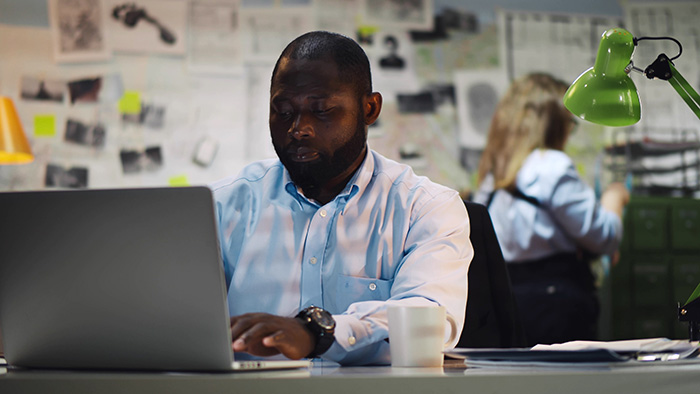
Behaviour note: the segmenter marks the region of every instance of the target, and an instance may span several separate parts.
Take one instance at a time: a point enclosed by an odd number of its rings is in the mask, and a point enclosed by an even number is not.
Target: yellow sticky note
[[[189,186],[190,184],[188,180],[186,175],[176,175],[178,176],[174,176],[169,179],[169,185],[174,187]]]
[[[358,27],[358,32],[360,35],[367,36],[371,35],[379,31],[379,27],[378,26],[370,25],[362,25]]]
[[[140,114],[141,110],[141,100],[140,93],[136,91],[126,91],[122,97],[119,101],[119,112],[125,114]]]
[[[50,137],[55,136],[56,132],[55,121],[55,115],[49,114],[42,115],[34,115],[34,135],[42,137]]]

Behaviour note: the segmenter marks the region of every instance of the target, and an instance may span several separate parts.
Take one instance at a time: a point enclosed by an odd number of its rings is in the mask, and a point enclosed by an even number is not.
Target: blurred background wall
[[[377,125],[370,129],[369,146],[392,158],[410,164],[416,171],[467,195],[474,187],[474,174],[494,106],[512,79],[531,71],[548,72],[569,82],[593,64],[600,35],[608,28],[623,26],[638,34],[672,33],[684,43],[684,54],[676,65],[696,87],[699,79],[698,56],[697,2],[615,2],[599,0],[584,2],[495,0],[416,0],[412,1],[368,0],[275,1],[251,0],[142,0],[134,2],[111,0],[0,0],[0,94],[13,97],[37,158],[32,164],[0,167],[0,190],[120,187],[155,185],[205,184],[238,172],[247,162],[274,156],[267,129],[269,79],[274,62],[285,44],[303,32],[315,29],[334,30],[360,40],[372,63],[374,87],[384,95],[385,105]],[[597,187],[621,175],[607,170],[605,147],[614,143],[622,131],[584,124],[568,148],[583,176]],[[697,123],[668,85],[657,84],[648,95],[661,104],[650,105],[634,132],[662,129],[664,133],[697,132]],[[140,17],[129,27],[127,11],[143,12],[156,22]]]

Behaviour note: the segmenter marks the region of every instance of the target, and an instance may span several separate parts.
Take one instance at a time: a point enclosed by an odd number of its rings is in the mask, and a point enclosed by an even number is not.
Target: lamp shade
[[[9,97],[0,96],[0,164],[22,164],[32,162],[33,158],[32,152],[22,127],[14,105],[12,101]]]
[[[567,109],[584,120],[607,126],[625,126],[633,124],[639,121],[641,116],[641,106],[636,87],[626,70],[634,51],[634,37],[626,30],[619,28],[615,28],[603,32],[594,66],[583,73],[574,81],[565,94],[564,99],[564,104]]]

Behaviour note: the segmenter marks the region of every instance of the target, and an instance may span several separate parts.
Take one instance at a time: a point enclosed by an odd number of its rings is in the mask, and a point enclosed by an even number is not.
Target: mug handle
[[[445,340],[444,346],[446,346],[450,343],[455,339],[456,339],[457,325],[455,318],[452,315],[445,313],[446,319],[449,323],[451,328],[450,333],[450,337],[446,342]]]

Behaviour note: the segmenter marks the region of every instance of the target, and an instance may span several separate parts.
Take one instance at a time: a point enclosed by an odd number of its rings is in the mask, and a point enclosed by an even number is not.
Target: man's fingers
[[[251,328],[262,322],[266,322],[266,319],[269,315],[258,313],[253,313],[249,314],[235,316],[230,318],[231,332],[232,337],[234,341],[245,333],[251,330]],[[246,337],[250,337],[249,333]],[[249,342],[246,339],[245,342]]]
[[[306,357],[313,349],[314,338],[301,326],[296,322],[291,322],[289,326],[279,330],[274,333],[263,338],[262,343],[264,346],[273,347],[288,358],[293,359],[300,359]]]
[[[280,330],[270,335],[269,335],[263,338],[262,343],[264,346],[271,347],[277,347],[285,341],[286,337],[285,332]]]
[[[298,319],[275,316],[259,313],[252,313],[234,317],[230,319],[233,343],[231,348],[236,352],[245,352],[259,356],[267,356],[282,353],[288,358],[297,359],[303,358],[313,350],[314,340],[313,336]]]
[[[245,339],[239,337],[239,338],[233,341],[232,346],[233,351],[238,352],[244,352],[246,351],[247,345]]]
[[[232,347],[235,352],[245,352],[259,356],[267,356],[279,353],[279,350],[273,346],[269,346],[264,343],[264,339],[269,336],[274,336],[277,331],[274,324],[271,324],[265,321],[247,322],[239,321],[233,324],[232,332],[237,332],[242,331],[238,335],[233,337],[234,339]]]

